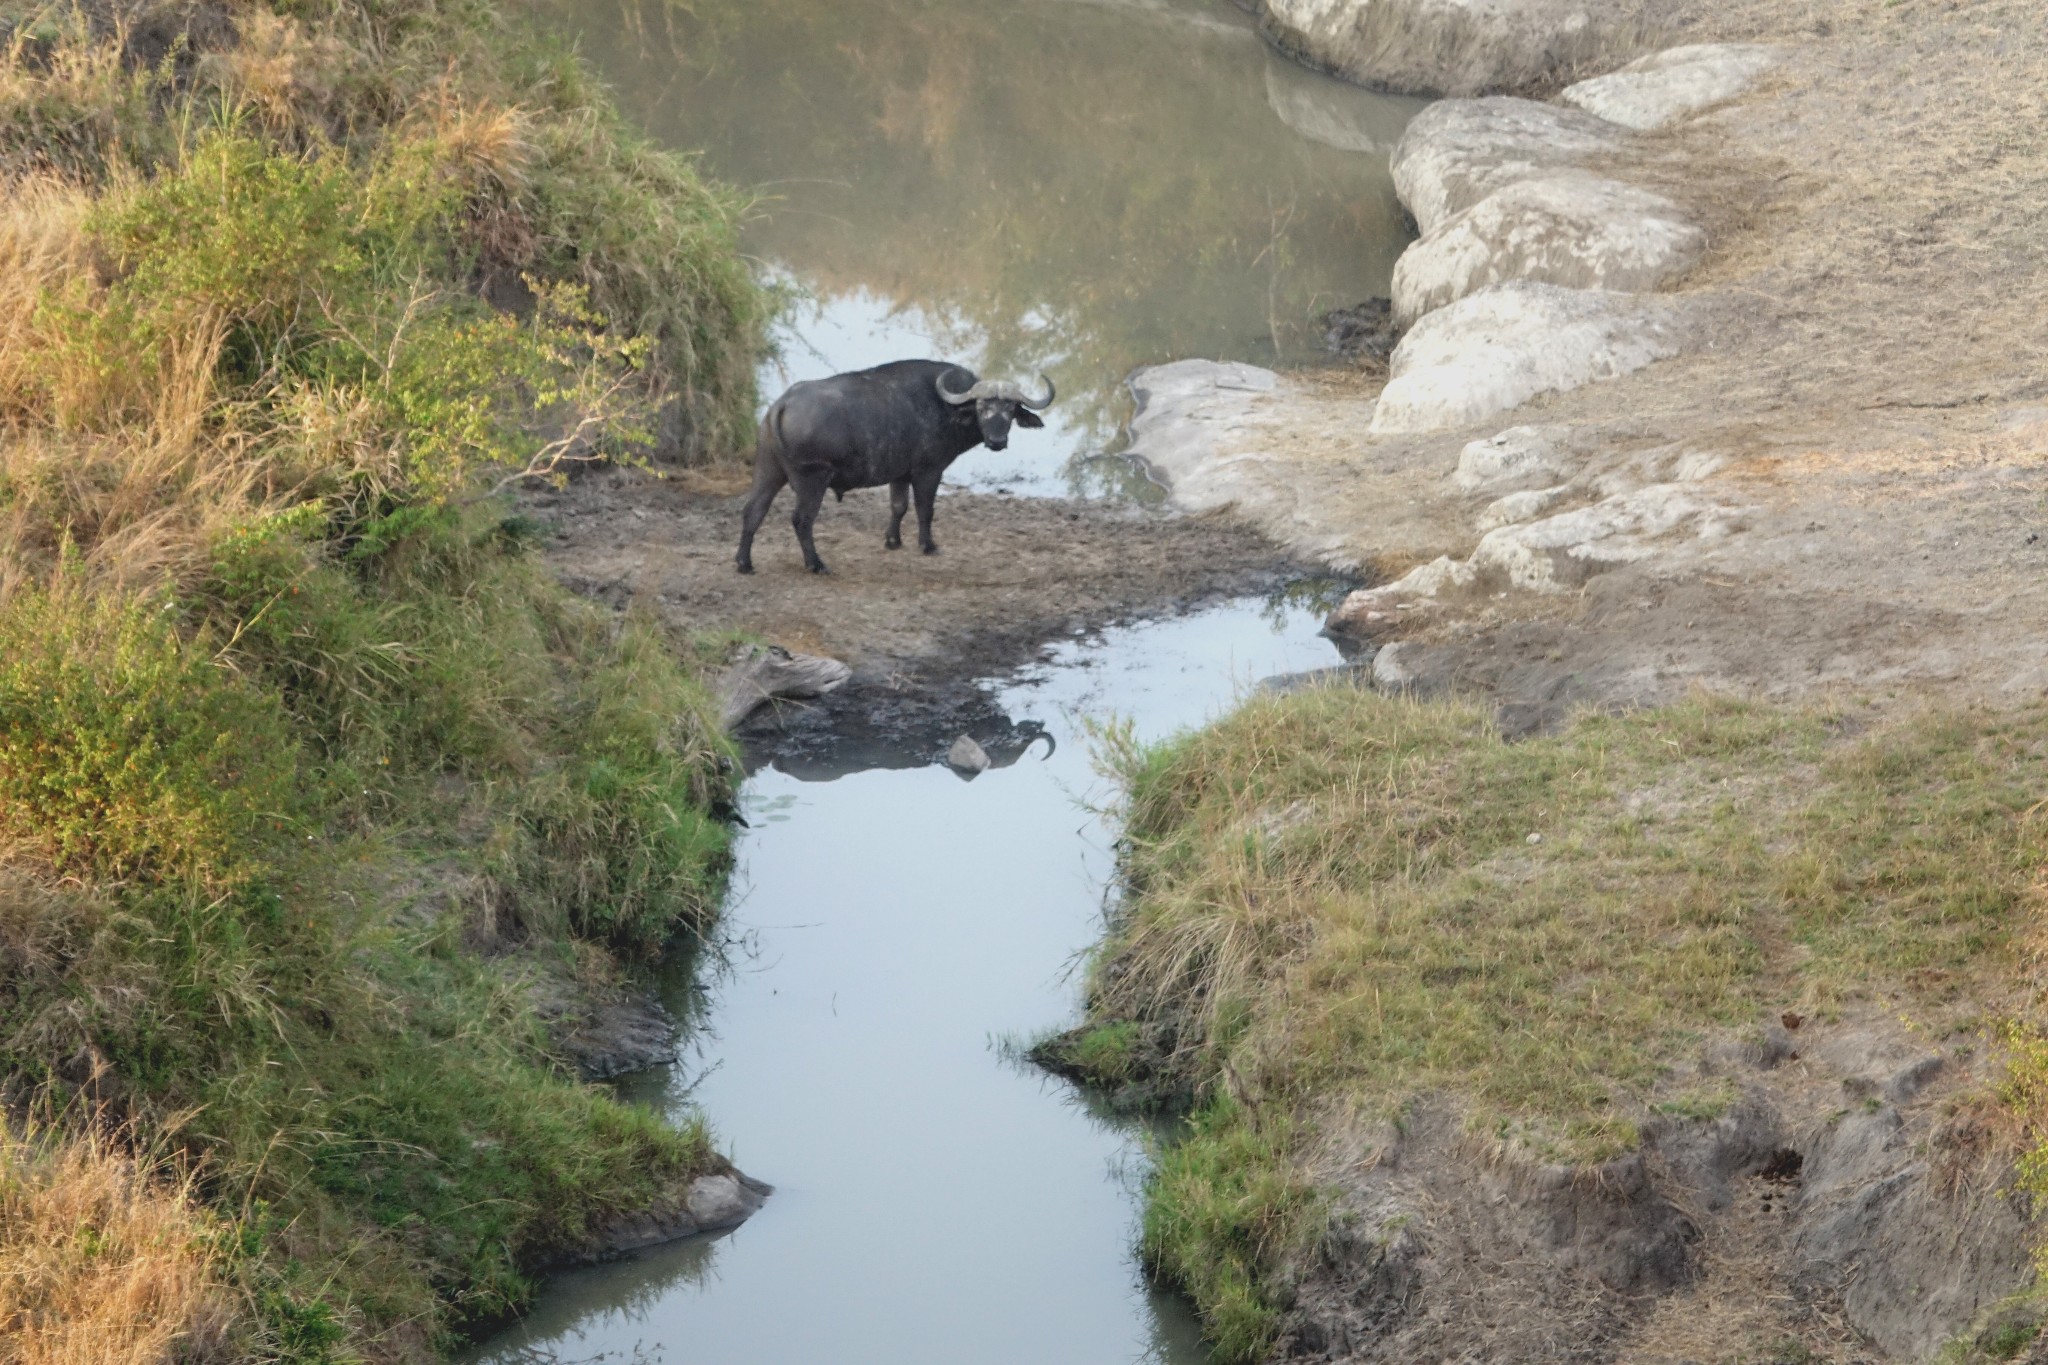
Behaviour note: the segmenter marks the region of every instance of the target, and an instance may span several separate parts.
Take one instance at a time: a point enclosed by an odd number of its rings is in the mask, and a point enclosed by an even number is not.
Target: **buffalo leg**
[[[902,548],[901,524],[909,508],[910,500],[910,483],[908,479],[900,479],[890,483],[891,507],[891,518],[884,542],[884,549],[894,550]]]
[[[921,551],[927,555],[939,554],[939,549],[932,536],[932,526],[938,483],[938,479],[917,482],[913,488],[915,498]]]
[[[753,572],[751,553],[753,542],[777,495],[788,479],[779,463],[769,459],[758,459],[754,484],[743,512],[742,532],[736,561],[739,572],[749,574]]]
[[[803,554],[805,566],[815,574],[828,573],[827,567],[817,553],[814,542],[813,529],[828,488],[828,479],[822,475],[813,473],[801,473],[792,482],[797,498],[797,504],[792,516],[792,524]]]

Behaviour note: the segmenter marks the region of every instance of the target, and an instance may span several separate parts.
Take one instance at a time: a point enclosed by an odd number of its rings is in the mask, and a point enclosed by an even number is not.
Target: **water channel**
[[[1133,1365],[1191,1365],[1205,1358],[1185,1309],[1145,1285],[1132,1255],[1144,1134],[1093,1111],[1084,1095],[1012,1058],[1009,1045],[1074,1018],[1073,955],[1098,936],[1115,832],[1087,808],[1114,795],[1092,771],[1083,718],[1122,714],[1152,738],[1201,722],[1259,678],[1336,662],[1313,609],[1247,601],[1069,643],[998,696],[1007,714],[1041,722],[1055,741],[967,782],[944,766],[868,770],[818,782],[764,768],[747,781],[742,808],[748,823],[727,921],[738,948],[721,967],[672,984],[669,1005],[697,1027],[683,1064],[636,1079],[627,1093],[677,1112],[701,1105],[740,1167],[778,1186],[766,1209],[736,1232],[557,1277],[533,1313],[480,1357],[500,1365],[529,1360],[689,1362],[693,1365]]]
[[[920,755],[868,755],[859,770],[761,767],[748,779],[726,954],[676,974],[665,994],[690,1031],[682,1063],[626,1081],[628,1095],[676,1114],[702,1110],[740,1167],[778,1187],[767,1207],[739,1231],[556,1277],[528,1318],[475,1351],[477,1365],[600,1360],[726,1365],[1191,1365],[1205,1357],[1186,1309],[1146,1284],[1133,1254],[1146,1135],[1093,1110],[1086,1096],[1014,1059],[1014,1044],[1073,1021],[1076,955],[1099,935],[1116,831],[1093,810],[1112,795],[1090,768],[1085,723],[1115,714],[1155,738],[1213,717],[1259,678],[1335,663],[1315,609],[1277,600],[1239,602],[1055,644],[1032,669],[996,684],[1001,709],[1053,738],[970,781]],[[909,355],[945,355],[990,373],[1051,372],[1063,394],[1046,432],[958,463],[948,481],[1036,494],[1129,495],[1135,483],[1113,459],[1131,368],[1190,355],[1284,365],[1316,359],[1316,313],[1383,293],[1404,232],[1387,177],[1386,154],[1416,105],[1351,89],[1278,60],[1228,0],[629,0],[547,8],[618,88],[629,115],[667,145],[702,152],[708,172],[765,196],[747,246],[800,297],[762,388]]]

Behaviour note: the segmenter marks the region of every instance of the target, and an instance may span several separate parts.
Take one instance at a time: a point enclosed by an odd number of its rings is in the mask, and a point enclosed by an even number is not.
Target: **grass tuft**
[[[219,1274],[218,1223],[199,1204],[189,1180],[170,1166],[138,1161],[97,1131],[64,1138],[32,1129],[0,1128],[0,1360],[9,1365],[152,1365],[171,1360],[226,1360],[222,1328],[231,1318],[229,1289]]]

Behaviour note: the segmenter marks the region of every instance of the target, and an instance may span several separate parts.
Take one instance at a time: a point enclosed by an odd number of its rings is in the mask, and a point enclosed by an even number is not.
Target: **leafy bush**
[[[204,647],[177,633],[171,600],[107,601],[59,590],[21,592],[0,613],[0,837],[49,865],[58,875],[108,879],[149,878],[231,888],[245,883],[263,867],[265,850],[305,809],[298,778],[296,738],[278,700],[229,673]]]

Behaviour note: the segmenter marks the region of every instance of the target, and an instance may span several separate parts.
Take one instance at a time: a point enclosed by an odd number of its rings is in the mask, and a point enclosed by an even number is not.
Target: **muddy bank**
[[[620,608],[633,604],[657,611],[687,633],[741,631],[787,648],[841,659],[853,669],[850,681],[819,701],[764,706],[743,727],[752,748],[798,763],[866,751],[893,767],[909,752],[935,760],[964,732],[1001,751],[1019,737],[985,691],[969,685],[1033,661],[1044,646],[1142,616],[1174,615],[1217,600],[1276,592],[1304,573],[1302,564],[1235,517],[1165,515],[1124,504],[941,491],[935,527],[939,556],[881,548],[888,514],[886,490],[862,490],[826,507],[815,532],[829,575],[805,573],[785,515],[772,515],[756,547],[756,574],[741,576],[732,566],[742,495],[701,477],[661,479],[633,470],[607,470],[527,499],[526,509],[549,529],[548,559],[571,589]]]
[[[2011,1188],[2002,1161],[1985,1160],[1983,1118],[1969,1106],[1970,1093],[1997,1073],[1973,1068],[1968,1044],[1929,1051],[1883,1019],[1773,1030],[1759,1044],[1713,1049],[1685,1068],[1688,1079],[1730,1084],[1740,1098],[1714,1120],[1661,1116],[1646,1124],[1636,1152],[1595,1166],[1564,1166],[1504,1155],[1472,1134],[1455,1104],[1421,1102],[1397,1128],[1335,1128],[1326,1135],[1318,1174],[1335,1199],[1329,1230],[1289,1270],[1292,1301],[1280,1354],[1305,1361],[1431,1361],[1470,1355],[1527,1362],[1721,1360],[1730,1346],[1778,1350],[1781,1360],[1922,1360],[1989,1319],[2027,1279],[2034,1227],[2026,1198]]]

